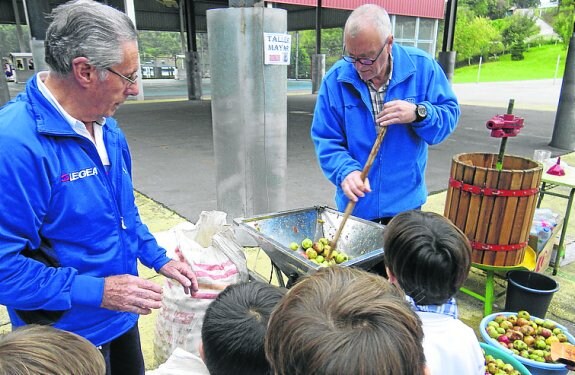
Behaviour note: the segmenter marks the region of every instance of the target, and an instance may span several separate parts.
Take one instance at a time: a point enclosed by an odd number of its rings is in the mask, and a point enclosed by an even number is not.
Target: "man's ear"
[[[85,87],[89,86],[98,80],[98,75],[95,67],[88,63],[89,60],[85,57],[77,57],[72,60],[72,73],[75,79],[81,87]]]
[[[205,363],[205,357],[203,343],[201,340],[198,346],[198,350],[201,358],[204,363]]]
[[[386,268],[386,273],[388,277],[388,281],[393,284],[396,284],[397,286],[397,279],[394,274],[390,271],[390,270],[386,265],[385,270]]]

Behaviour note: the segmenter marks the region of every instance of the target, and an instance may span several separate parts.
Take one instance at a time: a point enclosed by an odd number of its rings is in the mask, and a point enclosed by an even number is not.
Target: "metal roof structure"
[[[161,2],[157,0],[134,0],[137,29],[142,30],[167,31],[180,31],[180,10],[178,4],[193,4],[195,17],[195,28],[198,33],[207,31],[206,16],[206,11],[210,9],[228,7],[228,0],[184,0],[168,2]],[[350,12],[358,6],[367,3],[375,3],[381,5],[392,15],[399,15],[438,19],[443,19],[445,10],[445,0],[347,0],[323,0],[321,4],[321,28],[342,27]],[[264,2],[286,10],[288,14],[288,31],[316,29],[316,14],[317,0],[272,0]],[[16,23],[11,0],[0,0],[0,24],[12,24]],[[124,10],[124,0],[104,0],[103,2],[111,6]],[[21,24],[26,24],[23,0],[16,0],[19,10]],[[50,9],[65,2],[65,0],[47,0]]]

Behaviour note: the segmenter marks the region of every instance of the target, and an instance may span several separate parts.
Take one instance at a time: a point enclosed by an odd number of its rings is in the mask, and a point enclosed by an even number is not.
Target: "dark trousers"
[[[110,342],[105,344],[100,347],[100,351],[104,357],[106,364],[106,375],[145,375],[145,368],[143,356],[141,348],[138,326],[137,324],[124,334],[118,337]]]

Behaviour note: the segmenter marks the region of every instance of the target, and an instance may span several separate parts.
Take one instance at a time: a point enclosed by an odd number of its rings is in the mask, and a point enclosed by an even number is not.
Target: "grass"
[[[479,71],[479,64],[465,66],[455,69],[453,77],[453,83],[488,82],[561,78],[565,68],[565,62],[567,51],[561,44],[556,45],[544,45],[536,47],[532,47],[524,53],[525,60],[515,61],[511,60],[510,54],[500,56],[498,60],[494,61],[483,62]],[[559,64],[556,63],[559,55]]]

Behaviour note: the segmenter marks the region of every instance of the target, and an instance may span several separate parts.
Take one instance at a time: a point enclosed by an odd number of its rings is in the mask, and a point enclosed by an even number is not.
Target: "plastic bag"
[[[241,247],[233,241],[234,236],[231,227],[226,224],[226,213],[219,211],[203,211],[195,226],[191,225],[174,227],[171,233],[175,238],[176,248],[167,249],[169,256],[185,261],[189,264],[195,273],[199,284],[199,291],[192,296],[184,294],[182,286],[177,282],[167,278],[164,287],[162,304],[156,320],[154,340],[154,355],[157,363],[163,363],[177,347],[199,356],[198,346],[201,340],[201,328],[205,311],[209,305],[226,286],[242,281],[248,281],[249,277],[245,256]]]

